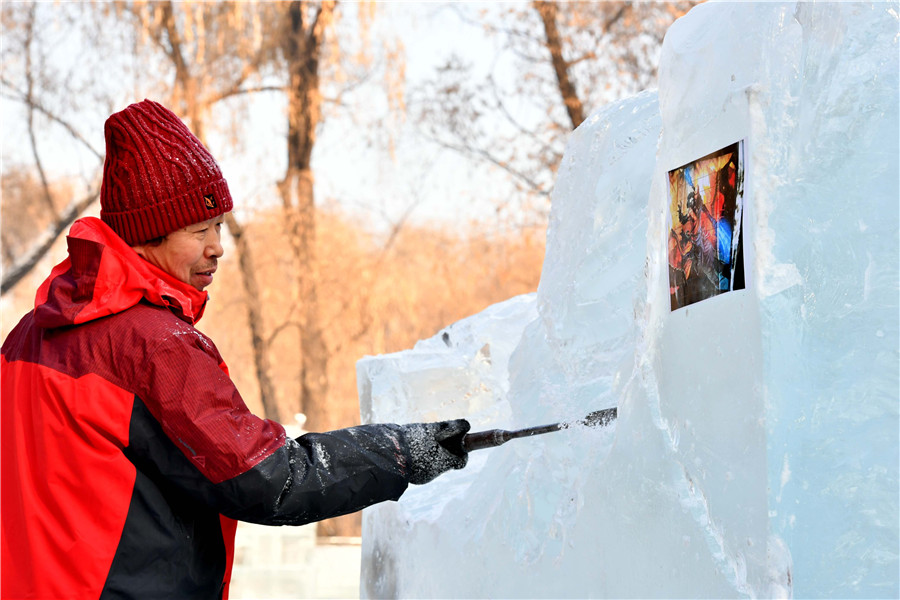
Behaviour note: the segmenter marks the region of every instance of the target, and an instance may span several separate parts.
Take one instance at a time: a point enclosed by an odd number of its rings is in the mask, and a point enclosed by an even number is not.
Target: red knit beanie
[[[146,99],[110,116],[105,124],[106,154],[101,192],[101,219],[131,246],[139,245],[192,224],[201,222],[232,210],[232,200],[225,180],[217,163],[210,153],[175,114],[156,102]]]

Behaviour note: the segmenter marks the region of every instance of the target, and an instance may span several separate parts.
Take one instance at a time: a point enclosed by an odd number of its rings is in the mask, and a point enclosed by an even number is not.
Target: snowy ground
[[[270,527],[240,522],[237,532],[235,566],[233,571],[230,598],[234,600],[270,600],[314,598],[318,599],[359,598],[360,542],[358,538],[335,540],[316,544],[315,524],[299,527]]]

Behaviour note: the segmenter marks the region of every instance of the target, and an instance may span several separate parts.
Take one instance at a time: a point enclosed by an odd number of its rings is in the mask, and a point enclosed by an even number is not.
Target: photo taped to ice
[[[742,243],[742,231],[744,159],[744,142],[741,140],[668,172],[669,213],[668,256],[669,288],[672,311],[726,292],[745,288]]]

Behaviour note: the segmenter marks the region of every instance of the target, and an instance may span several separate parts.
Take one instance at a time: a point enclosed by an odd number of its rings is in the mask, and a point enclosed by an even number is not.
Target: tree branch
[[[429,140],[443,147],[453,150],[462,154],[467,154],[479,157],[492,164],[506,171],[516,179],[527,185],[533,192],[543,196],[549,197],[550,192],[546,190],[539,184],[523,173],[517,170],[505,162],[498,159],[485,150],[478,148],[473,148],[444,141],[427,134],[422,134]]]
[[[282,321],[277,327],[275,327],[272,331],[265,342],[271,346],[279,335],[289,327],[295,327],[298,331],[302,331],[302,325],[299,321],[293,320]]]
[[[258,87],[242,88],[238,87],[223,91],[211,96],[207,97],[204,103],[210,106],[226,99],[237,96],[251,94],[266,92],[285,92],[285,86],[256,86]]]
[[[26,90],[25,95],[27,111],[27,129],[32,153],[41,183],[42,194],[45,205],[53,219],[57,220],[59,216],[54,204],[48,181],[45,173],[40,155],[34,130],[34,110],[33,106],[34,88],[34,75],[32,61],[32,44],[34,28],[35,5],[31,4],[29,11],[23,50],[25,55],[25,70]]]
[[[7,270],[3,274],[0,284],[0,295],[4,295],[18,283],[23,277],[29,273],[44,256],[62,232],[85,210],[99,197],[99,189],[90,193],[82,199],[71,203],[61,215],[58,220],[52,223],[37,239],[35,243],[29,251],[22,255],[20,259]]]
[[[613,25],[624,17],[626,11],[630,8],[629,4],[623,3],[620,7],[618,11],[611,16],[604,24],[604,31],[608,31]]]
[[[18,97],[7,94],[3,95],[30,107],[46,116],[47,118],[63,127],[72,137],[88,149],[98,160],[102,161],[104,157],[79,133],[68,123],[58,116],[46,109],[41,103],[34,99],[29,100],[27,94],[20,90],[4,77],[0,76],[0,83],[16,93]]]

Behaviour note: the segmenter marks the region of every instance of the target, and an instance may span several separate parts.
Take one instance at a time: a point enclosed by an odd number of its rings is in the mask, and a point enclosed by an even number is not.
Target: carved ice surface
[[[712,3],[699,6],[672,26],[663,45],[658,96],[651,91],[598,110],[571,135],[556,184],[543,273],[537,294],[514,298],[450,326],[409,351],[359,361],[358,376],[363,420],[405,422],[467,417],[475,429],[513,429],[582,417],[591,411],[618,405],[619,419],[608,429],[576,427],[472,453],[468,466],[364,512],[361,592],[364,597],[892,597],[900,595],[898,552],[898,394],[900,362],[898,110],[898,4]],[[670,311],[667,252],[668,171],[740,140],[745,141],[744,254],[747,287]]]

